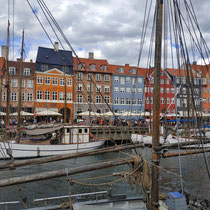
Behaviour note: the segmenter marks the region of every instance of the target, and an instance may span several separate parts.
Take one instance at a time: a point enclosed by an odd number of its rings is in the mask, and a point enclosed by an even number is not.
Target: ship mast
[[[6,68],[5,75],[5,82],[7,90],[7,97],[6,112],[6,128],[8,127],[9,123],[9,116],[10,110],[9,112],[10,105],[9,107],[10,101],[10,92],[9,77],[8,63],[9,47],[9,29],[10,23],[8,19],[7,39],[6,48],[5,63],[5,70]]]
[[[152,144],[152,155],[153,159],[152,170],[152,185],[151,202],[151,206],[154,210],[158,209],[159,203],[159,197],[158,199],[159,193],[159,162],[160,160],[159,153],[156,149],[159,145],[160,127],[160,86],[161,64],[161,56],[162,34],[162,27],[163,5],[163,0],[157,0],[156,3],[156,9],[157,13],[156,22],[156,28],[155,49],[155,76],[154,83],[153,102],[154,100],[153,109],[153,123]]]
[[[23,50],[24,46],[24,31],[23,29],[22,36],[22,40],[21,53],[20,68],[19,83],[19,87],[18,102],[18,116],[17,129],[18,131],[17,142],[21,141],[20,140],[20,132],[21,116],[21,104],[22,96],[21,98],[22,94],[22,83],[23,67],[23,56],[24,48]]]

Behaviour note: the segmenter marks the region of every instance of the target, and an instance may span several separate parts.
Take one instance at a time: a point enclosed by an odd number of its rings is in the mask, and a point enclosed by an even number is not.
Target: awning
[[[43,135],[49,133],[51,133],[57,130],[59,130],[63,128],[63,125],[60,125],[55,127],[49,128],[38,128],[31,130],[27,130],[25,131],[27,135],[34,136]]]

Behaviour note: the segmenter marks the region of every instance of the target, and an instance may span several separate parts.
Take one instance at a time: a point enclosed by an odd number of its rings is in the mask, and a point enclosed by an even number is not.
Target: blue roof
[[[167,193],[170,198],[180,198],[184,197],[184,195],[178,192],[169,192],[171,193]]]
[[[65,66],[72,66],[73,68],[73,64],[72,51],[59,50],[58,52],[53,49],[49,48],[39,47],[38,50],[36,61],[36,63],[50,64],[54,65]]]

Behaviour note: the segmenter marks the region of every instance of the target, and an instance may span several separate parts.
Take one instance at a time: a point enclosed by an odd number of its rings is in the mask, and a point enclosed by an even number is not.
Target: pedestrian
[[[4,128],[5,127],[5,123],[3,119],[1,121],[1,128]]]

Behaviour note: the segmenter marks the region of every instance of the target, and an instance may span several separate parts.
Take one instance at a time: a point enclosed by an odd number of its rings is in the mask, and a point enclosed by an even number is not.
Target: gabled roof
[[[209,72],[210,68],[210,64],[208,65],[204,65],[192,64],[191,67],[192,69],[199,73],[203,76],[205,77],[208,72]]]
[[[63,66],[73,66],[72,52],[70,51],[60,50],[56,51],[53,49],[49,48],[39,47],[38,50],[37,54],[36,63],[40,63],[47,64]]]
[[[145,68],[138,68],[134,66],[131,66],[127,64],[125,65],[109,65],[110,70],[114,73],[112,74],[125,75],[131,75],[135,76],[136,74],[136,73],[132,73],[133,68],[134,69],[137,69],[137,73],[138,76],[142,76],[144,77],[147,73],[147,69]],[[122,72],[120,72],[117,70],[121,68],[123,68],[124,71]]]
[[[111,66],[107,63],[109,62],[105,59],[93,59],[83,58],[79,58],[79,60],[75,57],[73,57],[74,66],[74,70],[84,71],[91,72],[109,73],[111,73],[111,72],[109,67]],[[79,69],[78,66],[81,62],[85,67],[85,69]],[[88,67],[92,64],[95,64],[96,68],[95,70],[90,69],[90,67]],[[101,70],[100,66],[105,65],[107,66],[107,70],[105,71],[106,70]]]
[[[187,71],[184,69],[177,69],[167,68],[167,71],[172,75],[178,77],[186,77],[187,75]],[[201,77],[201,75],[200,74],[195,72],[196,71],[189,71],[189,76],[191,76],[191,73],[193,77],[198,78],[196,77]]]

